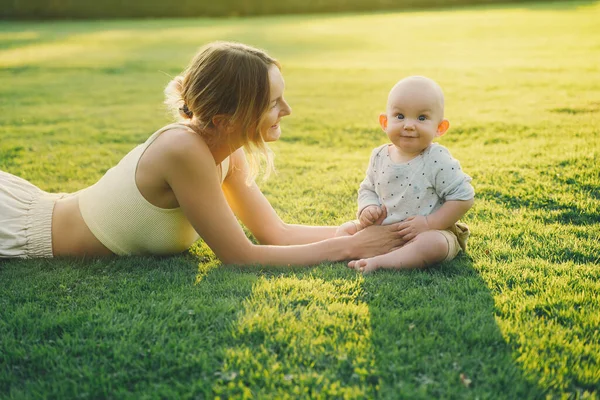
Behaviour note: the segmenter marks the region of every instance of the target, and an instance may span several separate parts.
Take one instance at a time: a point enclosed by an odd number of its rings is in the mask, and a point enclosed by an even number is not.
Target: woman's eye
[[[420,121],[424,121],[426,120],[426,116],[422,115],[418,117],[419,122]]]
[[[402,114],[397,114],[397,119],[401,120],[404,119],[404,115]]]

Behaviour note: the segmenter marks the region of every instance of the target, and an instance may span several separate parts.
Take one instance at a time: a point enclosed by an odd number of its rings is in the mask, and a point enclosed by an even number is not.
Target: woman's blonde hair
[[[249,182],[256,177],[260,164],[260,155],[264,156],[266,163],[265,180],[274,169],[273,155],[264,140],[260,129],[261,123],[267,112],[270,100],[270,87],[268,73],[269,68],[274,64],[280,69],[280,64],[261,50],[243,44],[231,42],[214,42],[203,46],[182,74],[174,78],[165,89],[166,98],[165,103],[180,121],[190,120],[195,116],[202,130],[213,125],[213,117],[226,114],[231,124],[241,129],[243,146],[249,157],[250,171]]]

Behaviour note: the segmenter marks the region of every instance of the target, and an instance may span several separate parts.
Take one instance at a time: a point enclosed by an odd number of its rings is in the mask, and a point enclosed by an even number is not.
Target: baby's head
[[[444,95],[439,85],[434,81],[428,78],[420,76],[411,76],[401,80],[392,88],[388,96],[386,113],[380,114],[380,125],[394,145],[402,152],[408,154],[417,154],[429,146],[435,137],[442,136],[449,127],[449,123],[444,117]]]

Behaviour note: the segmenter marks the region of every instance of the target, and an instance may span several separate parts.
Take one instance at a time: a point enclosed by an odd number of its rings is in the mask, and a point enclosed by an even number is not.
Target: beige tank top
[[[108,170],[104,176],[94,185],[79,192],[79,205],[83,219],[96,238],[112,252],[119,255],[135,255],[146,254],[163,255],[179,253],[189,248],[199,237],[195,230],[185,216],[181,208],[165,209],[153,205],[144,198],[136,185],[135,178],[138,162],[150,144],[164,131],[177,127],[187,129],[191,128],[181,124],[171,124],[162,128],[149,137],[146,142],[133,149],[114,167]],[[222,183],[229,168],[229,156],[220,165]]]

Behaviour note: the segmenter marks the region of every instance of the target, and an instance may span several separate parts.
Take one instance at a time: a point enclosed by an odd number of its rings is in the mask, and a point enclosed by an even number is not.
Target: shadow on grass
[[[210,398],[212,381],[223,360],[225,348],[230,341],[230,327],[257,277],[228,268],[220,268],[208,274],[197,284],[198,258],[186,255],[166,258],[140,257],[94,260],[47,260],[9,261],[0,263],[0,375],[0,392],[12,398],[125,398],[155,397],[160,398]]]
[[[600,218],[600,214],[593,212],[588,212],[581,209],[575,205],[563,204],[553,199],[547,197],[543,198],[531,198],[521,197],[497,191],[486,189],[481,189],[481,196],[490,199],[507,208],[513,210],[523,208],[528,208],[534,210],[540,210],[547,211],[543,218],[545,223],[556,223],[578,225],[591,225],[596,223]],[[597,194],[592,196],[597,198]]]
[[[310,268],[228,267],[197,254],[165,258],[142,257],[84,261],[64,260],[9,261],[0,264],[0,310],[0,391],[18,399],[32,393],[48,398],[105,397],[212,398],[216,395],[229,396],[281,397],[285,396],[351,398],[538,398],[545,393],[525,379],[515,363],[494,318],[494,300],[486,285],[465,256],[441,268],[414,272],[380,272],[364,278],[340,264]]]
[[[338,264],[313,268],[255,268],[233,271],[235,278],[260,275],[233,324],[225,359],[213,388],[213,395],[234,396],[278,397],[292,394],[309,397],[360,398],[507,398],[540,398],[546,393],[524,376],[496,322],[494,300],[485,282],[474,269],[470,260],[463,256],[452,263],[429,271],[397,272],[380,272],[364,278]]]
[[[470,260],[463,255],[450,264],[429,271],[393,272],[384,272],[365,277],[364,285],[364,301],[368,303],[371,321],[373,349],[376,354],[379,380],[379,398],[538,398],[544,394],[542,390],[524,377],[520,368],[513,359],[510,347],[505,341],[495,319],[494,300],[486,284],[474,269]]]
[[[367,308],[365,304],[356,300],[360,290],[360,278],[354,274],[350,274],[355,279],[348,279],[349,273],[342,265],[323,265],[315,268],[297,267],[245,267],[239,270],[241,276],[247,273],[260,276],[253,286],[251,295],[245,299],[232,329],[231,338],[223,364],[218,373],[219,377],[213,387],[213,395],[225,398],[352,398],[374,398],[376,392],[369,373],[372,361],[368,328]]]
[[[600,219],[600,212],[596,202],[600,199],[600,173],[589,166],[596,162],[593,154],[590,155],[566,158],[560,161],[543,165],[535,176],[523,177],[522,171],[516,170],[511,172],[510,178],[512,182],[504,182],[503,186],[481,188],[478,192],[478,197],[490,200],[509,210],[517,210],[524,209],[535,218],[547,224],[556,224],[582,226],[590,226],[596,224]],[[525,171],[529,166],[518,167]]]
[[[535,210],[541,210],[545,212],[542,218],[545,223],[554,223],[578,225],[592,225],[596,223],[600,220],[600,214],[593,211],[587,211],[582,209],[576,205],[562,203],[539,193],[526,193],[522,196],[505,193],[501,191],[484,188],[480,190],[480,196],[491,200],[506,208],[513,210],[524,208]],[[599,194],[596,188],[590,185],[578,184],[577,188],[581,188],[584,192],[589,190],[589,196],[598,199]]]

